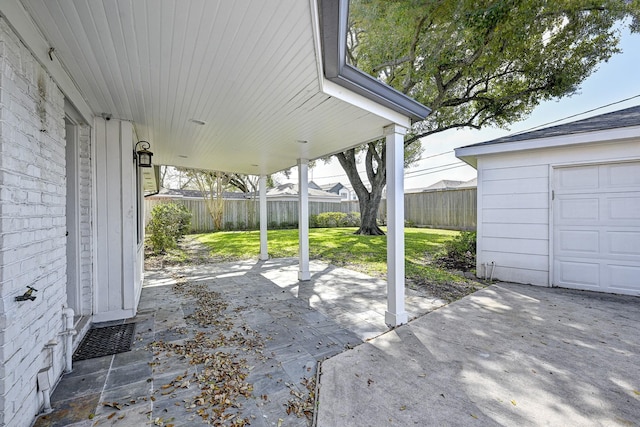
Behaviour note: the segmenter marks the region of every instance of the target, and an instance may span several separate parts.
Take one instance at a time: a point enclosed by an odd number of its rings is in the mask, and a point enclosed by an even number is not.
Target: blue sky
[[[453,130],[437,134],[423,140],[423,160],[405,171],[405,189],[409,189],[425,187],[443,179],[466,181],[476,177],[475,169],[461,163],[452,152],[455,148],[489,140],[513,133],[519,132],[563,118],[595,109],[608,104],[617,104],[559,122],[552,125],[583,119],[587,117],[625,108],[640,104],[640,97],[621,103],[616,102],[640,94],[640,34],[630,34],[625,28],[622,33],[620,46],[623,52],[614,56],[606,63],[601,64],[598,70],[585,81],[576,95],[539,105],[526,120],[513,124],[508,130],[491,128],[480,130]],[[336,160],[327,165],[321,163],[310,172],[310,177],[318,184],[340,182],[349,186],[348,178]],[[293,169],[292,181],[298,180]]]

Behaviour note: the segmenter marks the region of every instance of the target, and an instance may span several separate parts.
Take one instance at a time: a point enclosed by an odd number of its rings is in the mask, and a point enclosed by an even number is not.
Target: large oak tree
[[[581,84],[601,63],[620,51],[618,46],[620,25],[629,25],[634,33],[639,30],[640,0],[515,0],[493,1],[463,0],[459,1],[415,0],[351,0],[348,60],[354,65],[431,108],[433,113],[424,121],[415,123],[405,139],[405,147],[413,146],[412,153],[419,152],[420,139],[449,129],[465,127],[478,129],[488,126],[506,127],[510,124],[523,119],[541,102],[575,94]],[[362,220],[358,234],[383,234],[376,222],[376,215],[386,180],[385,146],[380,140],[336,155],[358,197]],[[364,156],[369,189],[363,182],[356,168]]]

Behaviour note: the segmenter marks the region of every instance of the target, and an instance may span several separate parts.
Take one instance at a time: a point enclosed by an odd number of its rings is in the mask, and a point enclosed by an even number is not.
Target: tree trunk
[[[373,144],[369,144],[365,161],[366,171],[371,187],[370,192],[363,183],[357,170],[356,150],[352,149],[336,155],[341,165],[345,171],[353,188],[357,195],[359,203],[361,219],[361,227],[354,233],[361,235],[382,235],[386,234],[377,226],[377,214],[386,180],[386,171],[384,161],[386,150],[382,149],[382,155],[377,153]],[[373,166],[374,159],[377,164],[377,169]]]
[[[381,195],[372,199],[371,197],[363,198],[359,197],[359,202],[361,217],[361,227],[354,233],[360,235],[384,235],[385,233],[381,230],[377,224],[377,217],[382,191],[381,187],[378,192]],[[370,196],[374,196],[371,193]]]

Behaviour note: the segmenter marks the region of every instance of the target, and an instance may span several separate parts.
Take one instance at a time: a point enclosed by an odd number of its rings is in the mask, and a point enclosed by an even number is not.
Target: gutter
[[[320,22],[322,54],[324,73],[326,79],[336,84],[405,116],[410,118],[412,122],[424,120],[432,111],[428,108],[399,91],[356,68],[346,63],[346,35],[348,27],[349,0],[318,0]]]

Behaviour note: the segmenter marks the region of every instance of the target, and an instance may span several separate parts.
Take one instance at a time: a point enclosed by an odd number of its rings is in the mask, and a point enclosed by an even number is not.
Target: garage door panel
[[[573,197],[569,198],[562,198],[558,200],[557,219],[561,223],[572,223],[576,220],[592,220],[596,221],[600,218],[599,211],[600,202],[598,197],[580,198]]]
[[[640,162],[631,162],[629,163],[623,163],[611,165],[604,169],[605,180],[604,184],[609,187],[613,188],[628,187],[636,188],[640,187]]]
[[[553,209],[553,284],[557,286],[636,295],[640,295],[640,161],[630,162],[556,168],[553,172],[554,192]]]
[[[558,286],[573,287],[580,286],[581,289],[588,288],[599,288],[600,263],[596,261],[592,262],[584,262],[561,260],[556,261],[556,270],[559,280]]]
[[[564,230],[558,233],[557,248],[558,255],[563,255],[568,253],[566,252],[575,252],[595,254],[597,255],[600,251],[600,236],[598,231],[586,230]]]
[[[631,264],[627,265],[621,265],[611,264],[606,266],[607,273],[610,292],[622,293],[636,295],[640,295],[640,289],[638,285],[640,278],[640,266]]]
[[[640,262],[640,232],[624,231],[607,232],[607,238],[609,253],[615,255],[619,255],[635,257],[639,257]]]
[[[584,190],[591,189],[595,189],[599,188],[599,170],[597,165],[592,166],[584,166],[558,169],[556,172],[556,178],[559,185],[566,190],[575,190],[580,189]]]
[[[635,196],[625,195],[626,196],[610,197],[606,197],[607,211],[607,218],[613,220],[640,220],[640,195]]]

